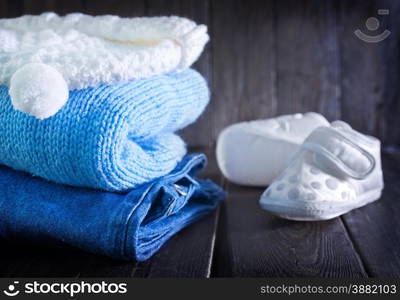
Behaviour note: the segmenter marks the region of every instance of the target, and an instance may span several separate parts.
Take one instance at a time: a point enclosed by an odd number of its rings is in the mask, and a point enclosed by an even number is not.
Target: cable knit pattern
[[[19,170],[23,170],[55,182],[77,186],[93,187],[111,191],[121,191],[133,188],[170,172],[186,152],[184,143],[174,132],[195,121],[208,103],[209,93],[205,80],[195,71],[189,69],[180,73],[163,75],[144,80],[139,80],[72,91],[66,104],[56,115],[44,120],[40,120],[12,108],[7,86],[0,86],[0,163]]]

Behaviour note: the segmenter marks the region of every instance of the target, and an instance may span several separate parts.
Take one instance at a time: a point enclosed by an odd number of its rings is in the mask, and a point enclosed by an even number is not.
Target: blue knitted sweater
[[[130,189],[169,173],[176,165],[186,152],[185,144],[174,132],[195,121],[202,112],[209,101],[209,92],[205,80],[195,70],[187,70],[180,73],[164,75],[153,78],[71,91],[67,103],[56,115],[44,120],[40,120],[21,112],[14,110],[11,104],[7,87],[0,85],[0,163],[19,170],[23,170],[55,182],[76,186],[92,187],[112,191],[121,191]]]

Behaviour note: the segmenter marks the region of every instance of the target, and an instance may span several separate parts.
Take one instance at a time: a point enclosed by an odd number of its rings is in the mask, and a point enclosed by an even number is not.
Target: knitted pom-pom
[[[52,116],[58,112],[67,101],[69,93],[67,84],[62,75],[55,69],[45,64],[35,63],[31,63],[22,67],[15,72],[11,78],[9,92],[11,99],[14,108],[40,119],[44,119]]]

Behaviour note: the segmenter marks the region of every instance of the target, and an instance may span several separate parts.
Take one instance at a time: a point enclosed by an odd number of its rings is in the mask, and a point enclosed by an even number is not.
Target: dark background
[[[350,123],[355,129],[379,137],[386,147],[400,145],[400,108],[398,83],[400,83],[400,1],[361,0],[357,1],[323,0],[308,1],[292,0],[269,1],[257,0],[122,0],[98,1],[92,0],[0,0],[0,17],[13,17],[25,14],[38,14],[45,11],[53,11],[62,14],[78,11],[94,15],[103,14],[115,14],[127,17],[140,16],[174,15],[185,16],[208,26],[211,39],[205,51],[195,66],[208,80],[213,93],[212,101],[206,112],[197,123],[184,131],[184,137],[191,146],[214,146],[216,138],[221,129],[234,122],[274,116],[289,113],[313,111],[321,112],[330,120],[341,119]],[[388,39],[377,44],[368,44],[356,38],[353,32],[360,27],[366,34],[365,20],[372,16],[378,17],[382,23],[377,32],[389,29],[392,33]],[[377,16],[378,8],[386,8],[390,10],[389,16]]]
[[[400,1],[346,0],[279,0],[274,1],[250,0],[143,0],[135,1],[121,0],[105,1],[83,0],[0,0],[0,17],[13,17],[28,13],[37,14],[46,11],[54,11],[62,14],[79,11],[91,14],[117,14],[123,16],[181,15],[208,25],[211,39],[205,51],[195,66],[208,80],[213,96],[206,112],[197,123],[184,130],[183,135],[189,144],[209,154],[210,163],[205,173],[228,192],[228,197],[213,214],[178,233],[153,257],[145,262],[122,262],[86,253],[66,246],[59,249],[36,246],[15,246],[8,242],[1,242],[0,277],[49,277],[53,276],[86,277],[98,276],[113,277],[337,277],[400,277],[400,201],[400,153],[382,154],[385,184],[384,193],[379,201],[329,221],[319,222],[293,222],[277,218],[259,208],[258,200],[263,189],[240,187],[226,181],[218,171],[213,155],[217,135],[223,127],[235,122],[296,112],[317,111],[323,113],[329,120],[342,119],[350,123],[355,129],[380,137],[387,149],[400,149],[400,108],[398,84],[400,80]],[[354,32],[358,28],[372,35],[365,27],[366,18],[378,17],[382,23],[377,33],[387,29],[393,33],[385,40],[377,44],[368,44],[355,37]],[[377,16],[377,11],[381,8],[390,9],[390,16]]]

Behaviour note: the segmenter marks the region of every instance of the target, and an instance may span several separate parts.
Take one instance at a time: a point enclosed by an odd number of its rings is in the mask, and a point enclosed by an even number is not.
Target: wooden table
[[[211,177],[224,186],[229,195],[225,202],[211,215],[177,234],[152,258],[145,262],[132,262],[116,261],[105,257],[94,255],[68,247],[56,247],[48,248],[29,245],[17,246],[1,241],[2,255],[0,261],[0,275],[6,277],[104,277],[289,277],[400,277],[400,184],[400,155],[386,154],[383,157],[385,188],[382,198],[377,202],[330,221],[316,222],[299,222],[283,220],[260,209],[257,200],[264,189],[242,187],[226,182],[219,173],[214,160],[211,160],[204,176]]]

